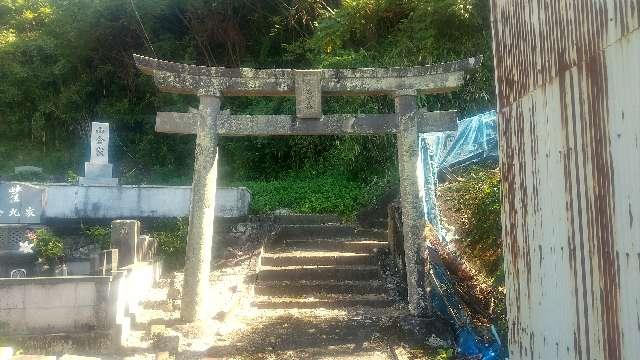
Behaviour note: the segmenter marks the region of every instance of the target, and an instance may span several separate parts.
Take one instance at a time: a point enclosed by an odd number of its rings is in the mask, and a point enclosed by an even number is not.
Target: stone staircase
[[[329,309],[359,306],[374,307],[385,307],[393,304],[393,300],[386,295],[386,290],[380,277],[377,255],[378,251],[388,246],[385,232],[365,230],[359,230],[352,226],[332,224],[310,224],[302,225],[283,225],[278,235],[265,244],[258,262],[255,289],[256,300],[253,305],[262,309],[294,309],[325,308]]]

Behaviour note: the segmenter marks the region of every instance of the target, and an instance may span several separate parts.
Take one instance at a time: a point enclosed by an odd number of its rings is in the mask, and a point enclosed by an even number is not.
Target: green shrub
[[[439,205],[448,211],[447,221],[451,224],[456,226],[460,237],[460,245],[458,249],[470,263],[493,283],[493,287],[496,291],[483,295],[491,297],[491,323],[495,324],[500,337],[507,343],[507,331],[506,308],[504,285],[503,252],[501,237],[501,204],[500,173],[496,170],[489,170],[476,167],[458,172],[460,180],[446,184],[439,189],[440,200]]]
[[[461,175],[461,180],[450,183],[440,188],[440,193],[445,204],[455,215],[455,222],[458,228],[462,246],[459,250],[473,263],[478,266],[493,280],[496,285],[503,285],[504,281],[501,235],[501,206],[500,175],[498,171],[478,168],[472,168]]]
[[[165,221],[157,225],[156,230],[150,235],[157,240],[159,254],[162,259],[167,270],[175,270],[183,267],[185,258],[188,230],[188,218],[181,218],[176,221]]]
[[[353,220],[356,214],[361,208],[374,202],[384,191],[388,183],[386,179],[376,179],[368,184],[364,184],[360,181],[351,179],[341,174],[320,174],[296,173],[284,178],[276,180],[254,181],[248,181],[237,184],[248,187],[252,195],[250,212],[255,213],[267,213],[279,209],[287,209],[295,213],[316,213],[320,214],[327,213],[339,215],[347,220]]]
[[[73,171],[72,170],[68,170],[66,173],[65,178],[66,182],[71,184],[75,184],[78,183],[79,177],[79,175]]]
[[[45,229],[40,229],[36,231],[36,238],[34,247],[36,255],[50,267],[50,269],[54,267],[58,258],[64,255],[64,247],[61,239],[53,233]]]
[[[83,230],[91,242],[98,245],[101,250],[107,250],[111,248],[111,232],[110,227],[106,226],[91,226],[89,227],[84,227]]]

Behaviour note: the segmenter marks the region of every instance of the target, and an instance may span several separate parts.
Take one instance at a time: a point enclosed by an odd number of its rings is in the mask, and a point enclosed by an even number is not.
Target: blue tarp
[[[442,241],[446,242],[445,234],[441,225],[435,195],[439,177],[450,173],[458,168],[474,164],[498,162],[497,118],[495,110],[458,121],[458,131],[439,132],[420,134],[420,162],[422,166],[423,183],[422,190],[424,194],[423,204],[426,217],[439,234]]]
[[[440,220],[436,198],[436,190],[439,177],[449,174],[458,168],[474,164],[491,163],[497,163],[498,157],[497,120],[495,110],[459,121],[457,131],[441,132],[421,134],[419,139],[420,153],[420,163],[422,167],[419,171],[425,216],[437,232],[442,242],[447,243],[446,234]],[[433,282],[432,297],[434,308],[454,325],[456,332],[456,345],[458,354],[464,357],[486,360],[497,360],[505,358],[500,354],[501,345],[500,340],[493,330],[494,339],[486,341],[478,335],[470,320],[470,316],[458,297],[448,272],[441,263],[431,262],[431,274]]]

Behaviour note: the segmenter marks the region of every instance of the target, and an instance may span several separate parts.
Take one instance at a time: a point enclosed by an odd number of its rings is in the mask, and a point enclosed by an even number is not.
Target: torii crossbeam
[[[464,78],[464,72],[479,65],[481,59],[475,58],[450,63],[416,67],[379,69],[375,68],[306,70],[274,69],[239,69],[217,68],[180,64],[134,55],[135,64],[145,73],[151,75],[161,91],[197,95],[200,99],[200,108],[187,113],[159,112],[156,118],[156,132],[196,134],[196,154],[191,201],[181,317],[185,321],[205,320],[208,316],[206,301],[212,247],[216,184],[218,136],[307,135],[364,135],[390,133],[397,135],[405,255],[410,308],[415,315],[429,314],[431,310],[425,273],[428,269],[428,254],[422,234],[424,230],[424,212],[417,179],[418,161],[418,133],[456,129],[457,112],[431,112],[417,108],[417,95],[449,92],[460,86]],[[322,95],[389,95],[395,99],[395,114],[322,115]],[[296,96],[296,115],[231,115],[229,111],[220,112],[221,96]]]

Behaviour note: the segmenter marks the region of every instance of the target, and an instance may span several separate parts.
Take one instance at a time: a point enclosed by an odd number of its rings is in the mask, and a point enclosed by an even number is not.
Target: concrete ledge
[[[62,219],[91,218],[95,219],[184,217],[189,215],[191,192],[191,186],[135,186],[131,185],[113,186],[103,186],[97,185],[85,186],[66,184],[39,184],[45,191],[42,218],[45,223],[47,219]],[[243,217],[247,215],[251,196],[247,188],[227,188],[223,187],[217,189],[216,202],[216,217],[229,218]]]
[[[6,286],[23,285],[48,285],[70,283],[86,282],[99,283],[108,283],[112,280],[110,276],[69,276],[65,277],[46,277],[24,278],[0,278],[0,287]]]

